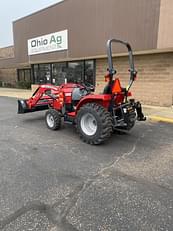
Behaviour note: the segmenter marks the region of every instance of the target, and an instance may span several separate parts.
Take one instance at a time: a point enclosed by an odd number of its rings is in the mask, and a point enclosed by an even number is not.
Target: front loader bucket
[[[26,105],[26,100],[18,100],[18,114],[20,114],[27,113],[29,109],[28,108],[27,103]]]
[[[41,105],[37,105],[31,109],[27,107],[29,106],[27,105],[26,100],[18,100],[18,114],[22,114],[27,113],[38,111],[47,110],[48,108],[48,104]]]

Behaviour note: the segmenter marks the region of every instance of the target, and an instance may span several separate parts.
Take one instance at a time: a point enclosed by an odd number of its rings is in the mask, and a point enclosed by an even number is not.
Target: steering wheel
[[[95,90],[95,89],[94,85],[93,85],[88,82],[84,82],[86,83],[82,83],[82,87],[83,85],[86,89],[86,90],[90,92]]]

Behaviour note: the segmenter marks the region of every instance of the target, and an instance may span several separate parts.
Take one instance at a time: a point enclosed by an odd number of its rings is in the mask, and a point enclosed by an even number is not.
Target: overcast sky
[[[20,18],[37,11],[51,5],[56,3],[60,1],[61,0],[0,0],[0,47],[4,47],[6,46],[13,45],[13,40],[12,25],[12,21],[16,21],[15,20]]]

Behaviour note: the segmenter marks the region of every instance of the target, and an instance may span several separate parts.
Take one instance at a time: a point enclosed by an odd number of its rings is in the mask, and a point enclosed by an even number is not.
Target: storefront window
[[[39,65],[38,64],[34,64],[32,68],[33,68],[34,82],[35,83],[39,83]]]
[[[28,89],[31,87],[32,80],[31,69],[19,69],[17,70],[18,76],[18,78],[17,87],[21,88]]]
[[[31,82],[31,69],[18,69],[18,81],[23,82],[21,81]]]
[[[84,82],[94,85],[95,85],[95,72],[94,61],[92,60],[88,60],[90,61],[85,61],[85,71]]]
[[[51,83],[51,64],[40,64],[39,67],[39,73],[40,71],[39,76],[39,82],[42,83]]]
[[[74,82],[79,83],[83,82],[84,78],[84,62],[82,61],[78,62],[70,62],[68,63],[67,74],[67,81],[70,82]]]
[[[57,85],[59,85],[65,82],[65,79],[67,79],[67,82],[79,83],[86,82],[95,85],[95,64],[94,60],[88,60],[84,61],[66,62],[65,62],[46,64],[36,64],[32,65],[32,70],[34,78],[34,83],[38,84],[45,83],[51,83]]]
[[[64,63],[56,63],[52,64],[52,83],[56,85],[59,85],[65,82],[66,74],[66,62],[62,62]]]
[[[33,81],[37,84],[46,83],[51,83],[51,64],[34,64],[33,67],[34,80],[36,81]]]

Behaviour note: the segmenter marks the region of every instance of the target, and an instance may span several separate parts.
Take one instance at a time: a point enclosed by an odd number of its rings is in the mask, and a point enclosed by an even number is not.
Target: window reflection
[[[67,76],[67,81],[70,82],[80,83],[83,82],[84,76],[84,62],[80,61],[82,62],[70,62],[68,63]]]
[[[93,85],[96,85],[94,84],[95,80],[94,76],[95,76],[94,72],[95,70],[94,65],[94,61],[92,60],[88,61],[85,61],[85,76],[84,80],[85,82]]]
[[[51,83],[51,64],[40,64],[39,67],[39,82],[42,83]]]
[[[53,64],[52,65],[52,83],[56,85],[59,85],[65,82],[66,74],[66,70],[65,72],[66,67],[66,63],[55,63]]]
[[[57,85],[59,85],[65,82],[65,79],[67,79],[67,82],[78,83],[84,83],[82,82],[89,83],[95,86],[95,64],[94,60],[87,60],[83,61],[65,62],[64,62],[48,64],[36,64],[32,65],[32,72],[34,76],[34,83],[38,84],[43,83],[51,83]]]

